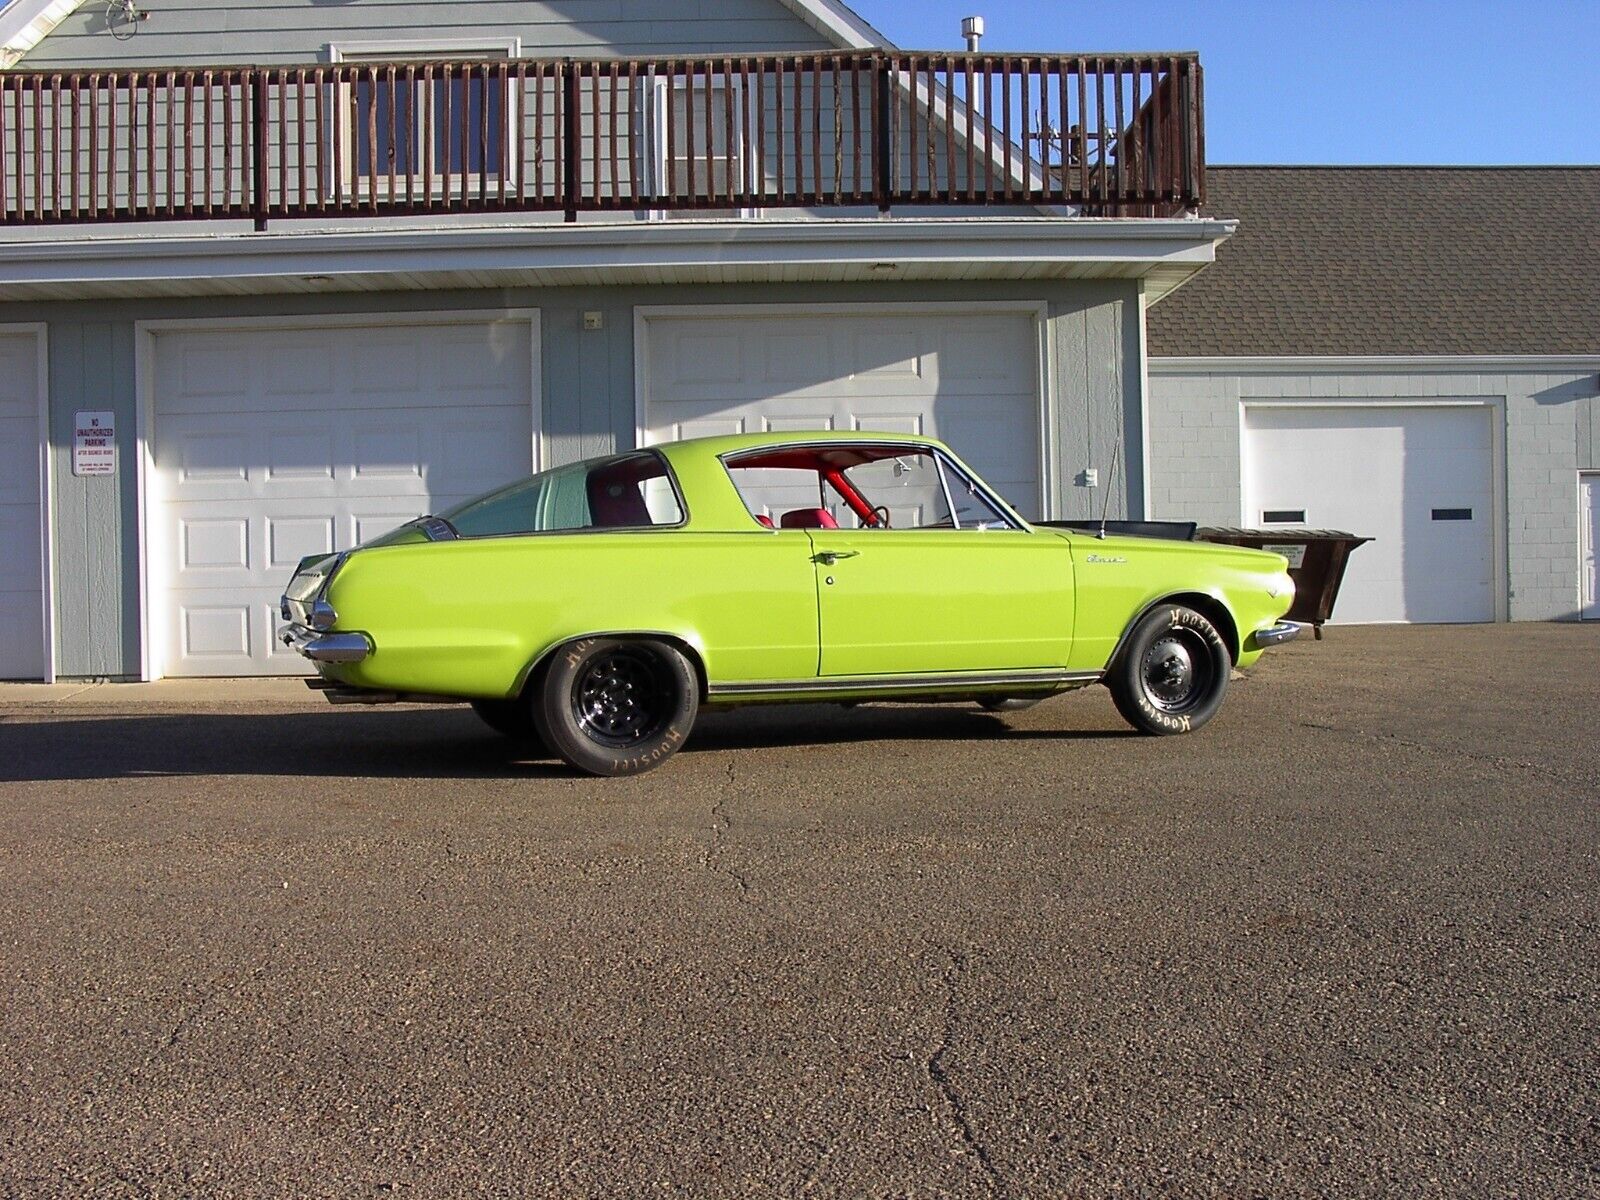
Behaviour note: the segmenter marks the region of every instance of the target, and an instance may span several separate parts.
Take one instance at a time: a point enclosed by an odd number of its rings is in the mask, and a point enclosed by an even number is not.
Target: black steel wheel
[[[570,643],[557,651],[536,681],[531,710],[540,734],[552,750],[573,767],[593,774],[610,776],[636,774],[660,765],[686,741],[698,710],[699,688],[696,672],[681,652],[669,644],[650,639],[590,638]]]
[[[1147,614],[1137,623],[1105,678],[1119,712],[1132,726],[1148,734],[1163,735],[1191,732],[1207,722],[1220,707],[1231,673],[1232,661],[1228,646],[1211,621],[1199,612],[1181,605],[1163,605]]]

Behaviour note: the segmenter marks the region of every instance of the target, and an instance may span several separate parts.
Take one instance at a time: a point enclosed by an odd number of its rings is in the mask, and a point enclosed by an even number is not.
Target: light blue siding
[[[605,56],[813,50],[829,48],[828,41],[777,0],[555,0],[364,0],[358,3],[331,4],[305,0],[223,4],[191,1],[149,5],[150,16],[127,41],[118,41],[107,31],[104,4],[86,3],[23,59],[20,69],[98,65],[132,66],[237,63],[277,64],[328,61],[329,44],[351,41],[453,42],[521,40],[524,56]]]
[[[58,503],[54,512],[58,673],[64,677],[135,677],[140,671],[134,324],[139,321],[384,312],[537,308],[541,313],[543,438],[547,463],[559,463],[632,445],[635,435],[635,357],[633,311],[636,306],[871,303],[1030,301],[1046,305],[1049,370],[1047,389],[1056,436],[1049,448],[1056,484],[1050,498],[1055,516],[1097,517],[1106,488],[1090,491],[1073,483],[1085,466],[1097,466],[1106,485],[1120,424],[1123,430],[1122,464],[1111,491],[1110,515],[1139,514],[1144,465],[1139,456],[1138,404],[1140,378],[1137,283],[1107,281],[1022,283],[816,284],[525,289],[304,297],[207,298],[0,305],[0,322],[47,321],[50,337],[51,465]],[[81,409],[110,409],[118,415],[119,472],[115,478],[74,478],[69,470],[73,414]],[[584,330],[583,313],[600,311],[604,328]]]

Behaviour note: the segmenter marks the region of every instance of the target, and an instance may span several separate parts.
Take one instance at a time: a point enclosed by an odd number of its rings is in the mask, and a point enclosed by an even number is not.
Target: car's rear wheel
[[[480,699],[471,701],[472,710],[494,731],[529,748],[543,748],[542,740],[534,722],[532,711],[528,705],[519,700],[492,700]]]
[[[1166,604],[1148,613],[1135,627],[1105,679],[1119,713],[1136,729],[1155,736],[1190,732],[1204,725],[1220,707],[1230,678],[1232,662],[1228,646],[1214,625],[1203,614],[1182,605]]]
[[[674,754],[688,737],[698,711],[699,685],[694,668],[680,651],[665,642],[644,639],[586,638],[562,646],[547,664],[529,705],[536,727],[548,746],[571,766],[594,775],[613,776],[637,774],[660,765]]]

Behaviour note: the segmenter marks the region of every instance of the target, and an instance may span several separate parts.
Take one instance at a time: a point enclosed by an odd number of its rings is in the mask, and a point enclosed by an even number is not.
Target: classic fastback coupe
[[[284,639],[318,667],[312,683],[334,701],[455,700],[466,702],[496,731],[547,749],[582,771],[619,776],[657,767],[685,743],[700,707],[772,702],[971,701],[1000,712],[1096,682],[1107,684],[1122,716],[1147,734],[1185,733],[1207,722],[1221,703],[1232,671],[1299,631],[1281,619],[1294,597],[1284,558],[1274,554],[1193,542],[1105,536],[1029,524],[941,443],[890,434],[821,432],[690,439],[559,467],[409,524],[351,551],[304,560],[283,596]]]

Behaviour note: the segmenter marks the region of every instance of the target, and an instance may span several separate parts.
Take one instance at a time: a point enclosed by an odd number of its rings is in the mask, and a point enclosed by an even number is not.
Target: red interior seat
[[[755,514],[756,521],[765,528],[772,529],[774,524],[770,516],[763,514]]]
[[[788,511],[781,516],[780,523],[782,528],[803,528],[838,529],[838,523],[825,508],[804,508]]]

